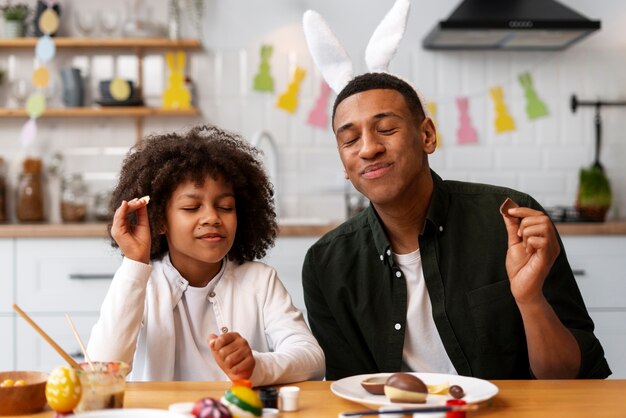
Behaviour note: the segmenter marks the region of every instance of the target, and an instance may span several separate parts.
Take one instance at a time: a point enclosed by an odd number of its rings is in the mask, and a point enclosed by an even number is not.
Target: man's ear
[[[347,172],[344,168],[344,178],[347,180],[349,180],[349,177]]]
[[[433,122],[429,117],[425,117],[420,126],[420,132],[423,138],[423,148],[424,152],[428,154],[432,154],[435,150],[437,145],[437,134],[435,126]]]

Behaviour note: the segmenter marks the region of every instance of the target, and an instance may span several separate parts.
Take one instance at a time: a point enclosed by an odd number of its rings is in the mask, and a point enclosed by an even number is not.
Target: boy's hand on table
[[[251,349],[247,341],[239,334],[235,332],[229,332],[220,335],[210,334],[208,337],[209,346],[216,361],[219,366],[231,380],[242,379],[249,379],[255,367],[255,360]]]

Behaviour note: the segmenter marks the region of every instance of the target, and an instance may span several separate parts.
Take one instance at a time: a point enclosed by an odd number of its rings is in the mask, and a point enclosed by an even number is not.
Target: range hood
[[[600,21],[591,20],[554,0],[463,0],[447,19],[439,22],[423,41],[423,48],[430,49],[534,50],[558,50],[566,48],[600,28]]]

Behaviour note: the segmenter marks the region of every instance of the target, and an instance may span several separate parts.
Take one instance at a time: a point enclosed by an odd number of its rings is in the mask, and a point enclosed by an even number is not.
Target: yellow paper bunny
[[[298,94],[300,86],[306,74],[306,69],[296,66],[293,74],[293,78],[288,85],[287,90],[282,94],[279,97],[276,104],[277,107],[286,111],[290,113],[294,113],[298,105]]]
[[[170,109],[190,109],[191,96],[189,91],[185,86],[185,78],[184,74],[185,62],[185,53],[181,51],[176,53],[176,58],[173,52],[168,52],[166,55],[166,60],[169,71],[168,80],[168,84],[165,89],[163,95],[163,107]]]

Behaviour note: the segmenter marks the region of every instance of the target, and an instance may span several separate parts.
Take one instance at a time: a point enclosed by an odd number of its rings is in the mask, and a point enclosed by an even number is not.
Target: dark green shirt
[[[459,374],[487,379],[523,379],[532,377],[522,319],[512,294],[505,266],[507,247],[507,231],[498,209],[507,196],[522,206],[543,210],[539,204],[528,195],[502,187],[443,180],[433,172],[434,189],[424,228],[418,237],[425,281],[432,305],[432,315],[448,356]],[[332,380],[363,373],[396,372],[401,370],[403,346],[406,326],[411,326],[407,313],[407,285],[403,274],[393,259],[388,238],[375,210],[371,206],[359,214],[325,235],[308,250],[303,267],[304,294],[310,326],[326,355],[326,378]],[[579,378],[604,378],[611,374],[600,343],[593,334],[594,324],[588,315],[559,237],[561,250],[544,284],[544,294],[563,324],[572,332],[579,344],[582,356]]]

